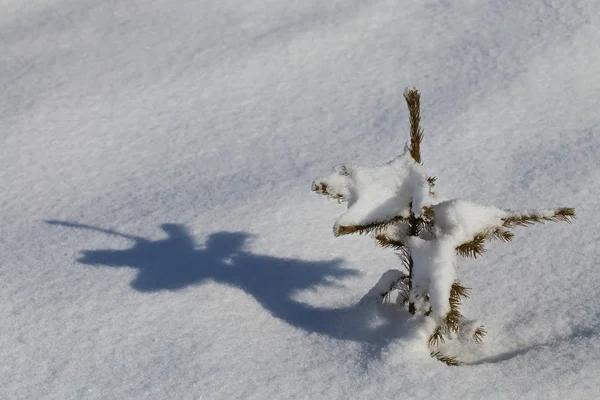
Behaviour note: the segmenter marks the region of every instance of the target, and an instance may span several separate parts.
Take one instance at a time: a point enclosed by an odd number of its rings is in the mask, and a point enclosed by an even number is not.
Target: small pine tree
[[[545,222],[570,222],[576,216],[573,208],[563,208],[525,212],[516,212],[485,206],[462,200],[440,200],[434,191],[436,177],[427,174],[423,168],[420,149],[424,131],[420,125],[420,93],[414,88],[405,91],[404,96],[408,105],[410,122],[410,145],[406,147],[404,153],[385,164],[373,167],[350,164],[336,166],[332,175],[313,181],[312,190],[318,193],[348,204],[348,211],[338,218],[334,226],[335,236],[357,233],[371,235],[381,247],[396,251],[404,267],[404,272],[385,273],[376,287],[378,302],[385,302],[395,292],[398,306],[412,315],[423,315],[435,320],[435,327],[428,338],[431,356],[449,365],[459,365],[460,361],[455,357],[441,352],[438,346],[455,337],[482,342],[486,332],[483,326],[474,326],[460,312],[461,301],[469,297],[468,289],[459,282],[456,269],[457,256],[477,258],[485,252],[484,244],[489,240],[511,241],[514,235],[509,229]]]

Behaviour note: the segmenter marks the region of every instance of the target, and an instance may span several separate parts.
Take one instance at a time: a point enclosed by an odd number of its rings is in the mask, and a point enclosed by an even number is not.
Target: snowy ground
[[[107,0],[0,0],[0,399],[384,399],[388,398],[493,399],[594,399],[600,397],[600,232],[597,228],[600,187],[600,2],[596,1],[545,1],[259,0]],[[463,263],[460,280],[473,289],[463,313],[484,323],[489,333],[483,346],[472,351],[471,364],[453,369],[433,360],[418,344],[411,320],[385,326],[355,306],[385,271],[398,265],[396,258],[363,237],[334,238],[330,227],[344,208],[310,192],[310,182],[343,161],[377,165],[402,151],[409,130],[402,91],[412,85],[422,92],[425,166],[439,177],[437,190],[445,195],[513,209],[574,206],[579,216],[574,225],[550,224],[518,230],[513,244],[493,244],[483,258]]]

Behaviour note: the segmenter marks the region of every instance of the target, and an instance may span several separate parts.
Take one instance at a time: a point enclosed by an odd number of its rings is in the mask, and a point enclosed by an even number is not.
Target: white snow
[[[430,241],[426,241],[416,237],[408,239],[407,246],[411,252],[414,264],[414,286],[415,292],[429,293],[430,299],[430,303],[435,315],[442,318],[450,311],[448,299],[450,294],[450,290],[452,285],[457,278],[455,270],[456,256],[455,247],[452,242],[444,237]],[[412,298],[411,301],[415,301],[418,299]]]
[[[430,204],[428,177],[421,165],[415,162],[406,150],[402,155],[397,157],[385,164],[372,167],[350,164],[345,164],[335,167],[333,173],[326,177],[313,182],[312,189],[318,193],[327,194],[331,197],[348,203],[348,211],[339,217],[334,226],[334,233],[338,234],[342,226],[362,226],[374,223],[385,222],[397,216],[407,218],[412,210],[417,214],[421,213],[422,208]]]
[[[502,227],[503,222],[502,217],[506,216],[508,212],[492,207],[479,205],[469,201],[455,199],[445,201],[433,206],[435,217],[436,238],[430,241],[426,241],[419,238],[412,238],[407,244],[412,254],[415,266],[427,267],[420,270],[415,267],[415,288],[421,288],[430,295],[430,302],[435,314],[441,317],[445,316],[450,310],[448,301],[452,284],[457,280],[456,268],[457,262],[456,248],[462,244],[473,240],[476,234],[483,233]]]
[[[502,218],[509,216],[508,212],[495,207],[481,205],[473,202],[459,199],[454,199],[442,202],[433,206],[435,215],[436,227],[440,228],[439,235],[448,237],[452,242],[455,247],[473,239],[476,234],[488,232],[503,226],[503,222]]]
[[[594,399],[600,395],[600,232],[597,227],[600,192],[600,2],[589,0],[533,2],[484,0],[476,2],[361,0],[302,1],[126,0],[0,0],[0,399],[369,399],[373,398],[450,399]],[[483,258],[459,260],[459,279],[471,292],[460,311],[487,327],[485,343],[459,354],[469,365],[451,369],[428,356],[424,321],[395,319],[392,313],[376,314],[361,300],[387,270],[401,268],[397,258],[362,236],[335,238],[329,229],[341,207],[309,192],[310,182],[337,164],[377,165],[401,153],[409,133],[403,89],[414,86],[422,92],[423,166],[439,179],[434,190],[444,196],[515,210],[573,206],[579,215],[573,224],[548,224],[516,229],[513,243],[491,242]]]

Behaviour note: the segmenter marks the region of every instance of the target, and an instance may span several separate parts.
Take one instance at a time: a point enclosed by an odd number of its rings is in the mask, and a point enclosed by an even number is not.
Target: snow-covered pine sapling
[[[440,345],[453,338],[470,339],[480,343],[487,331],[466,320],[459,310],[462,300],[469,297],[467,288],[458,281],[456,266],[458,256],[476,258],[484,253],[484,242],[492,240],[511,241],[513,237],[512,228],[550,221],[570,222],[575,216],[574,208],[562,208],[525,212],[514,212],[458,199],[444,200],[437,197],[433,190],[436,180],[423,169],[420,150],[423,134],[420,124],[420,93],[415,89],[409,89],[404,94],[408,107],[410,119],[410,145],[406,147],[404,153],[385,164],[372,167],[353,164],[338,165],[332,174],[313,182],[311,190],[348,204],[348,210],[338,218],[333,228],[335,237],[355,233],[372,235],[380,246],[396,250],[406,271],[392,270],[386,272],[375,287],[377,300],[382,303],[393,292],[397,294],[395,301],[400,308],[413,315],[423,315],[435,321],[429,339],[431,356],[449,365],[461,364],[458,359],[439,350]]]

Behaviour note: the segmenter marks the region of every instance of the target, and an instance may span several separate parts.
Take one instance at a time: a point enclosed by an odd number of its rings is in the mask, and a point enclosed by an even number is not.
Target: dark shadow
[[[309,261],[254,254],[244,248],[250,234],[242,232],[217,232],[210,235],[203,246],[197,246],[184,226],[175,224],[164,224],[160,226],[167,236],[159,241],[80,224],[60,221],[46,221],[50,224],[97,231],[133,240],[133,246],[124,250],[84,250],[78,261],[86,265],[135,268],[139,271],[131,286],[141,292],[151,292],[165,290],[175,291],[190,286],[212,281],[238,288],[250,295],[274,316],[291,325],[306,331],[322,334],[339,339],[356,341],[371,345],[367,351],[378,354],[391,340],[404,335],[404,312],[387,315],[388,311],[366,298],[355,306],[340,308],[315,307],[294,299],[294,295],[301,291],[325,285],[333,285],[345,277],[358,275],[358,271],[341,267],[341,260]]]

